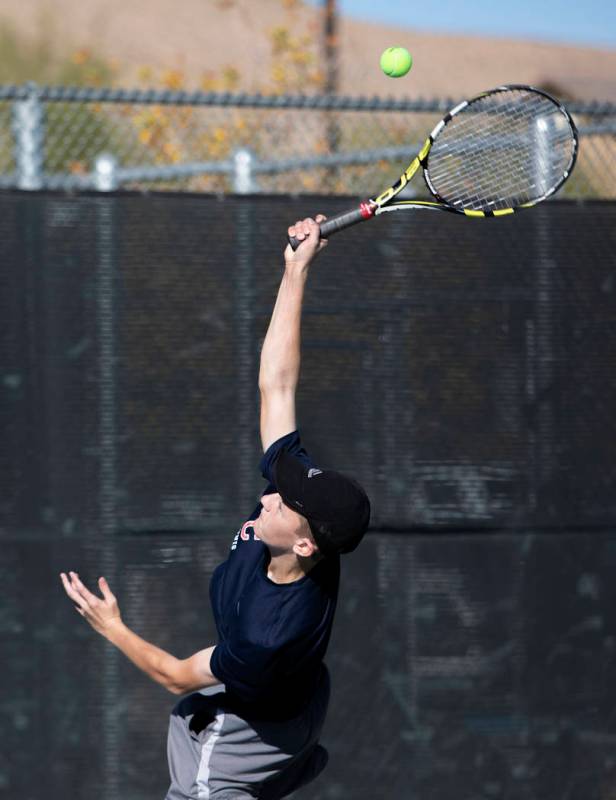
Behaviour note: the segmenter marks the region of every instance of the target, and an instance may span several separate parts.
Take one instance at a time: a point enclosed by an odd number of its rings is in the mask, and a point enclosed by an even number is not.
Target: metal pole
[[[18,100],[13,105],[13,118],[12,123],[15,145],[16,179],[17,188],[24,190],[40,190],[43,184],[44,148],[44,108],[39,96],[39,90],[36,84],[28,84],[28,97],[24,100]]]
[[[239,194],[249,194],[258,191],[258,187],[254,179],[254,162],[255,160],[253,152],[245,147],[236,151],[233,156],[233,163],[234,167],[233,174],[233,192]]]
[[[338,55],[337,16],[336,0],[325,0],[324,43],[325,77],[324,93],[330,95],[338,95]],[[326,135],[328,151],[331,155],[338,151],[340,143],[340,130],[332,111],[327,111],[326,116]],[[328,175],[330,185],[333,189],[339,173],[339,169],[331,168]]]
[[[116,244],[115,201],[111,198],[102,198],[97,201],[97,235],[98,281],[97,290],[98,324],[99,438],[100,457],[99,470],[99,510],[100,540],[96,548],[102,553],[101,574],[105,575],[111,586],[117,586],[118,573],[115,536],[117,529],[117,441],[116,390],[116,336],[115,258]],[[102,800],[120,800],[120,763],[121,749],[120,702],[119,652],[114,648],[105,645],[102,657],[102,722],[103,784],[101,794]]]
[[[118,188],[118,183],[117,174],[118,164],[117,160],[113,155],[106,153],[102,153],[97,156],[94,165],[94,185],[96,190],[104,192],[113,191]]]
[[[237,456],[237,503],[241,513],[249,513],[250,506],[254,504],[254,465],[256,456],[257,426],[255,422],[258,406],[256,364],[257,348],[254,341],[254,292],[255,222],[254,202],[249,198],[233,200],[237,204],[235,249],[236,255],[236,271],[234,305],[234,336],[237,389],[237,416],[236,431],[238,439]]]
[[[529,496],[530,506],[536,523],[544,524],[548,521],[544,517],[546,510],[554,499],[551,495],[555,463],[555,429],[556,393],[549,390],[555,379],[554,327],[555,323],[554,304],[554,287],[557,265],[554,260],[550,241],[549,210],[544,206],[534,210],[532,217],[534,269],[535,279],[534,316],[529,322],[527,329],[527,359],[529,363],[527,374],[527,399],[534,411],[529,438],[533,468],[531,472],[533,484],[530,488]],[[546,191],[544,176],[551,157],[548,142],[546,119],[540,118],[530,123],[534,137],[533,155],[535,171],[534,179],[539,192]],[[528,352],[529,344],[533,349]]]
[[[324,90],[326,94],[337,94],[338,86],[338,49],[337,26],[337,17],[336,0],[325,0],[324,40],[325,62],[325,70],[326,70]]]

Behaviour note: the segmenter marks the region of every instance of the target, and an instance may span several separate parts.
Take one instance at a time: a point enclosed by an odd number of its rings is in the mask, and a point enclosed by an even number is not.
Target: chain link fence
[[[0,188],[68,190],[157,190],[214,193],[321,193],[370,196],[398,175],[413,157],[434,125],[460,99],[406,100],[328,96],[256,95],[169,91],[138,91],[27,86],[0,86]],[[558,197],[576,198],[616,198],[616,104],[596,102],[567,104],[580,130],[581,147],[575,172]],[[407,190],[409,196],[427,193],[419,181]]]

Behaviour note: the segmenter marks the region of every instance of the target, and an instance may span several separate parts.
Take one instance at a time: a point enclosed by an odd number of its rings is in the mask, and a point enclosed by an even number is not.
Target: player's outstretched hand
[[[288,267],[300,266],[305,268],[313,259],[327,244],[327,240],[319,237],[319,224],[326,220],[325,215],[319,214],[314,219],[310,218],[299,220],[293,225],[288,228],[288,236],[296,238],[300,240],[300,244],[294,252],[288,243],[284,253],[285,262]]]
[[[66,593],[73,602],[78,613],[87,620],[94,630],[105,636],[110,628],[121,622],[121,617],[117,602],[104,577],[99,578],[98,584],[103,597],[101,598],[90,592],[80,579],[77,573],[69,571],[68,575],[62,572],[60,576]]]

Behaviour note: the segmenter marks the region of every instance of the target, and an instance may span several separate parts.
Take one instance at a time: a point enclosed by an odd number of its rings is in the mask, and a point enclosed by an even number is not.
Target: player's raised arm
[[[300,337],[301,315],[304,291],[310,263],[318,252],[326,245],[326,241],[319,238],[319,223],[325,220],[324,215],[317,215],[316,221],[310,218],[297,222],[288,229],[289,235],[301,240],[301,244],[294,252],[289,244],[285,251],[285,269],[261,354],[259,381],[261,400],[260,426],[262,446],[264,451],[275,441],[296,428],[295,398],[300,366]]]

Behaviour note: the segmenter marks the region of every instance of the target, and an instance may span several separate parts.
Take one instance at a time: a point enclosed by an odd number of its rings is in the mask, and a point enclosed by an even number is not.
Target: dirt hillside
[[[252,92],[271,84],[271,30],[278,24],[309,38],[314,59],[320,58],[321,10],[286,0],[101,0],[1,0],[0,18],[24,36],[36,37],[52,21],[54,49],[87,48],[118,64],[118,84],[134,85],[138,68],[146,65],[155,69],[179,69],[184,73],[186,88],[197,88],[204,73],[231,65],[239,71],[241,89]],[[554,84],[574,98],[616,101],[616,51],[535,42],[419,33],[409,28],[392,28],[344,18],[340,22],[340,90],[341,94],[419,97],[461,97],[504,82]],[[397,81],[384,77],[377,66],[381,50],[393,44],[402,44],[412,51],[416,63],[410,75]]]

